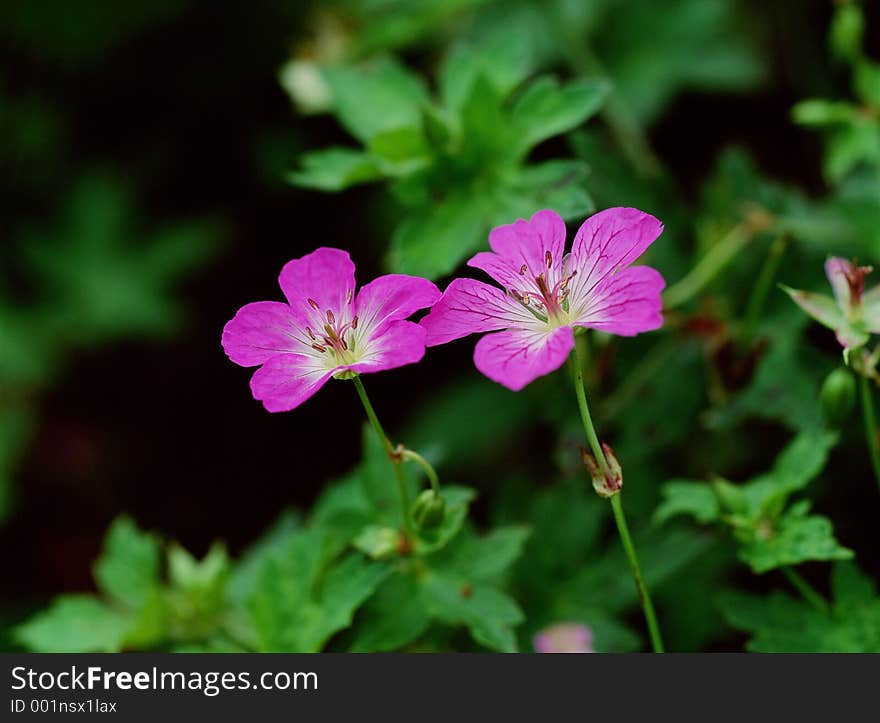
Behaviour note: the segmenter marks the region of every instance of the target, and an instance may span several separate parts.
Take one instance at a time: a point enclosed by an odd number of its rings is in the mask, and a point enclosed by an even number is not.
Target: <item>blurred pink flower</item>
[[[557,623],[546,628],[536,634],[533,640],[534,649],[539,653],[594,653],[592,645],[593,634],[589,627],[578,623]]]
[[[859,267],[855,263],[839,257],[830,257],[825,264],[825,271],[833,291],[834,298],[821,294],[793,289],[783,286],[783,288],[800,307],[814,319],[834,331],[839,342],[846,350],[863,346],[872,333],[880,333],[880,286],[876,286],[865,293],[865,278],[873,271],[872,267]]]
[[[271,412],[291,410],[306,401],[333,376],[345,372],[363,373],[381,371],[417,362],[424,356],[426,332],[420,325],[404,320],[418,310],[431,306],[441,295],[436,286],[426,279],[402,275],[382,276],[367,284],[355,295],[355,267],[347,252],[331,248],[320,248],[305,256],[288,262],[281,271],[278,282],[288,302],[265,301],[246,304],[224,327],[221,344],[230,359],[243,367],[260,366],[251,379],[251,392]]]
[[[516,392],[535,379],[561,367],[574,345],[573,327],[587,327],[618,335],[629,336],[659,328],[662,322],[660,294],[666,283],[655,269],[645,266],[629,267],[661,233],[664,227],[656,218],[633,208],[610,208],[587,219],[576,233],[571,253],[565,254],[566,227],[561,217],[551,210],[540,210],[529,219],[493,229],[488,240],[493,252],[480,252],[467,263],[493,277],[505,290],[469,278],[455,278],[421,323],[427,330],[427,346],[439,345],[472,333],[492,332],[478,341],[474,355],[475,366],[486,376]]]

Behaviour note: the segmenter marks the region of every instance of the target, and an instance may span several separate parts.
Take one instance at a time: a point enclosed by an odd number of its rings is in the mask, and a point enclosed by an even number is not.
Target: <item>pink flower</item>
[[[539,653],[593,653],[592,643],[593,635],[589,627],[578,623],[558,623],[545,628],[534,636],[533,643],[535,650]]]
[[[564,254],[566,231],[562,217],[550,210],[539,211],[527,222],[523,220],[493,229],[488,240],[493,252],[480,252],[467,263],[490,274],[505,290],[472,279],[456,278],[421,323],[427,330],[427,346],[439,345],[472,333],[491,332],[476,343],[474,365],[486,376],[516,392],[535,379],[561,367],[574,345],[573,327],[587,327],[618,335],[629,336],[659,328],[662,324],[660,293],[666,284],[654,268],[643,266],[629,267],[661,233],[664,226],[652,216],[632,208],[610,208],[587,219],[576,233],[571,254]]]
[[[382,275],[355,293],[355,267],[347,252],[331,248],[320,248],[305,256],[288,262],[281,271],[278,281],[288,303],[269,301],[251,303],[241,308],[223,330],[222,345],[230,359],[243,367],[260,366],[251,379],[251,390],[270,412],[291,410],[306,401],[332,377],[345,372],[362,373],[381,371],[417,362],[424,356],[426,333],[422,326],[404,319],[418,310],[431,306],[441,295],[437,287],[426,279],[402,275]]]
[[[880,333],[880,286],[876,286],[865,293],[865,279],[873,267],[860,267],[844,258],[832,257],[825,262],[825,271],[833,290],[834,298],[821,294],[782,287],[804,311],[823,325],[834,330],[838,340],[845,351],[865,345],[871,333]]]

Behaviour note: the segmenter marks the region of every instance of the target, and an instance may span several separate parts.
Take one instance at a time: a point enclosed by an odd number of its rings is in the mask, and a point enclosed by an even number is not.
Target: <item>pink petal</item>
[[[618,272],[598,285],[591,293],[585,308],[577,313],[575,324],[623,336],[630,336],[659,328],[663,324],[661,292],[665,286],[664,278],[655,269],[645,266],[635,266]]]
[[[575,306],[584,303],[594,287],[616,271],[629,265],[637,259],[663,231],[663,225],[658,219],[635,208],[615,207],[600,212],[587,219],[577,232],[572,246],[571,267],[578,272],[570,284],[570,303]]]
[[[550,330],[535,330],[515,329],[489,334],[480,339],[475,348],[474,361],[478,370],[489,378],[514,391],[518,391],[537,378],[552,372],[564,364],[574,345],[573,330],[568,326]]]
[[[825,273],[832,287],[837,304],[842,309],[847,309],[851,302],[851,292],[850,285],[847,279],[847,275],[853,270],[854,266],[851,262],[843,258],[837,257],[831,257],[826,260],[825,265]]]
[[[279,283],[294,312],[299,316],[311,317],[314,312],[308,305],[308,298],[317,303],[322,314],[330,309],[337,317],[342,316],[343,309],[353,296],[355,288],[355,267],[348,253],[338,249],[322,247],[307,255],[288,262],[283,268],[279,277]]]
[[[426,330],[417,323],[400,320],[387,322],[376,330],[370,338],[363,341],[364,351],[362,361],[344,368],[361,373],[377,372],[419,362],[425,354]]]
[[[592,632],[587,626],[577,623],[557,623],[541,630],[535,636],[533,642],[536,653],[593,653],[592,641],[593,637]]]
[[[505,288],[509,290],[520,290],[524,285],[524,278],[520,271],[521,265],[515,268],[507,258],[493,252],[479,252],[467,262],[468,266],[482,270]]]
[[[435,346],[475,333],[502,329],[512,326],[533,326],[537,320],[518,302],[499,289],[473,279],[457,278],[452,281],[441,298],[432,308],[429,314],[419,322],[427,330],[427,346]]]
[[[329,370],[316,364],[314,359],[296,354],[278,354],[269,358],[262,367],[254,373],[250,385],[254,398],[262,401],[265,408],[271,412],[289,411],[297,407],[308,399],[323,386],[336,370]]]
[[[404,320],[418,310],[432,306],[442,295],[436,285],[424,278],[395,274],[379,277],[366,285],[358,292],[355,302],[355,312],[359,319],[359,325],[378,326],[386,320]]]
[[[296,335],[297,331],[294,317],[286,303],[266,301],[247,304],[238,311],[233,319],[225,325],[222,335],[222,345],[228,357],[235,363],[245,367],[259,365],[275,354],[295,350],[300,346]]]
[[[521,218],[512,224],[496,227],[490,232],[489,243],[492,250],[506,261],[509,267],[518,271],[524,264],[534,277],[547,270],[547,253],[550,253],[551,268],[558,270],[561,266],[564,253],[566,230],[563,219],[554,211],[548,209],[536,212],[528,222]]]
[[[789,295],[805,312],[825,326],[832,329],[836,329],[846,325],[846,320],[835,300],[825,295],[783,287]]]

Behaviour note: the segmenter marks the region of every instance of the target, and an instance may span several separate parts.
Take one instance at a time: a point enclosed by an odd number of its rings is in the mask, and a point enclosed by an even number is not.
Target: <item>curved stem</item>
[[[646,620],[654,652],[659,653],[665,652],[655,610],[641,571],[634,546],[631,539],[621,501],[621,494],[619,493],[611,497],[611,504],[620,537],[628,558]]]
[[[732,261],[754,235],[747,222],[743,222],[734,227],[726,236],[712,246],[687,275],[667,289],[663,296],[664,309],[668,310],[683,304],[695,296],[716,277],[725,266]]]
[[[435,493],[439,494],[439,478],[434,468],[423,456],[411,449],[405,448],[401,451],[402,459],[410,460],[415,462],[420,465],[426,474]]]
[[[408,538],[412,538],[412,530],[410,520],[410,505],[408,493],[401,469],[401,457],[396,454],[392,444],[380,422],[368,397],[362,382],[359,376],[354,376],[353,381],[368,418],[394,468],[401,505],[401,514],[405,533]]]
[[[627,556],[647,625],[653,651],[659,653],[664,651],[663,644],[658,622],[651,598],[643,577],[636,552],[629,531],[621,501],[621,493],[617,492],[610,499],[616,525],[625,552]],[[574,374],[575,389],[585,433],[596,460],[605,475],[608,470],[608,465],[592,421],[584,389],[582,362],[576,345],[570,360]]]
[[[876,416],[868,377],[864,374],[860,374],[860,390],[861,402],[863,410],[864,424],[867,444],[875,479],[880,487],[880,449],[878,449],[878,440]]]
[[[826,613],[829,611],[829,606],[825,598],[821,595],[795,570],[788,566],[784,566],[779,569],[792,585],[802,596],[805,600],[821,612]]]
[[[747,343],[753,336],[759,317],[772,283],[788,244],[788,237],[784,234],[780,234],[772,243],[751,292],[745,314],[742,336],[743,341]]]

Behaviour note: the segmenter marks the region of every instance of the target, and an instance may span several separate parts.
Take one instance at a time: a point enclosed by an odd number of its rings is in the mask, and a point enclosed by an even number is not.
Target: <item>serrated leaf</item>
[[[415,577],[409,574],[395,574],[386,579],[358,613],[356,633],[350,647],[353,652],[381,652],[399,650],[417,639],[428,627],[430,620],[420,594],[420,590]]]
[[[673,480],[665,484],[662,489],[663,500],[655,511],[653,519],[656,524],[662,524],[671,518],[678,515],[689,515],[699,522],[705,524],[717,520],[720,516],[721,510],[717,495],[709,484],[704,482],[684,480]]]
[[[511,111],[511,120],[517,131],[517,148],[524,154],[541,142],[549,138],[576,128],[598,111],[609,88],[605,81],[579,80],[562,86],[553,76],[542,76],[529,85],[515,103]]]
[[[384,131],[405,127],[418,127],[420,120],[420,106],[428,101],[428,93],[423,80],[393,58],[383,58],[376,61],[359,65],[342,65],[324,68],[322,74],[331,92],[334,111],[341,124],[355,137],[364,142]]]
[[[34,652],[71,653],[78,652],[119,652],[131,623],[130,617],[110,607],[93,597],[85,595],[67,595],[57,598],[47,610],[38,613],[14,629],[13,636],[24,647]]]
[[[483,75],[499,95],[506,96],[528,75],[533,61],[528,39],[521,36],[499,32],[478,40],[460,42],[448,53],[440,70],[439,82],[441,99],[444,106],[454,113],[461,109],[478,76]]]
[[[388,264],[394,271],[435,279],[449,274],[484,241],[488,227],[487,215],[484,207],[485,201],[475,194],[454,193],[432,208],[414,211],[399,224],[394,233]]]
[[[376,180],[382,177],[382,173],[376,161],[368,154],[357,150],[340,147],[334,147],[305,153],[299,160],[301,168],[287,175],[288,181],[295,185],[330,192],[340,191],[355,185]]]
[[[516,602],[496,588],[483,584],[473,584],[464,578],[431,572],[424,576],[420,582],[425,605],[432,617],[450,625],[465,625],[477,642],[491,649],[503,652],[517,652],[516,638],[512,628],[522,622],[524,616]]]
[[[795,504],[773,527],[766,537],[759,537],[740,548],[739,555],[740,559],[751,567],[755,573],[760,574],[779,567],[799,564],[806,561],[817,560],[821,561],[850,559],[853,555],[852,551],[840,545],[834,538],[832,524],[827,518],[817,515],[808,515],[809,502]]]
[[[315,529],[295,535],[285,549],[266,559],[247,605],[258,649],[265,652],[318,652],[331,636],[349,625],[356,609],[367,599],[390,571],[385,564],[369,561],[359,555],[350,555],[336,562],[333,545],[326,535]]]
[[[473,533],[462,534],[458,543],[447,548],[448,553],[440,558],[432,558],[432,566],[463,576],[469,580],[496,583],[520,557],[530,533],[528,528],[522,526],[498,527],[482,537]]]
[[[100,589],[108,596],[136,609],[140,607],[159,584],[160,566],[160,543],[157,536],[139,530],[130,518],[124,516],[116,519],[108,532],[101,557],[97,560],[94,570],[95,578]]]

